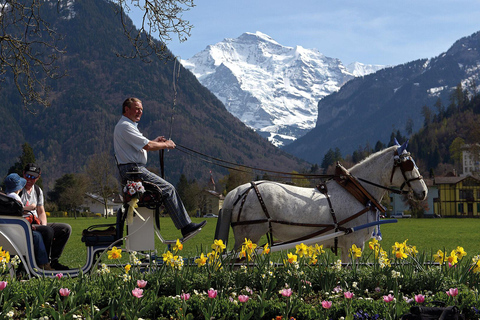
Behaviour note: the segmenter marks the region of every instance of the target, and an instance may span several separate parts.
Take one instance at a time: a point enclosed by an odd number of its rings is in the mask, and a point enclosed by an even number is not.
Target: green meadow
[[[459,246],[463,247],[469,258],[480,254],[480,234],[479,229],[480,219],[463,219],[443,218],[441,219],[399,219],[397,223],[384,224],[380,227],[383,239],[380,243],[383,249],[390,252],[395,242],[402,242],[408,239],[407,244],[416,246],[418,252],[430,255],[440,250],[449,252]],[[49,218],[49,222],[64,222],[71,225],[73,232],[62,257],[61,261],[71,267],[80,267],[86,262],[86,246],[81,240],[82,231],[91,225],[111,223],[115,223],[115,218]],[[217,219],[208,217],[207,224],[199,234],[185,243],[181,255],[185,257],[197,256],[201,252],[206,253],[210,251],[214,236]],[[161,233],[164,239],[176,239],[182,236],[174,226],[170,218],[166,217],[160,219]],[[167,247],[156,238],[156,248],[159,254],[164,253]],[[231,231],[227,249],[232,250],[234,243],[233,234]],[[202,218],[192,218],[194,222],[202,221]],[[267,242],[262,239],[260,245]]]

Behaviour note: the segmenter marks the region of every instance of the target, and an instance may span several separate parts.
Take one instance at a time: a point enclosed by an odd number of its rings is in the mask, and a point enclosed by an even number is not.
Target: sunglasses
[[[28,179],[37,179],[38,177],[39,176],[34,176],[29,174],[25,174],[25,177]]]

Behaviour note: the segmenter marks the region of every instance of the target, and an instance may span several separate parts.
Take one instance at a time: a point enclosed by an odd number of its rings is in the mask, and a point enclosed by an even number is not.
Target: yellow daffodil
[[[172,259],[173,258],[173,254],[169,251],[168,251],[162,255],[163,259],[164,263],[165,262]]]
[[[479,273],[480,271],[480,260],[477,260],[472,268],[473,268],[473,272],[475,273]]]
[[[207,257],[202,253],[201,252],[201,256],[193,261],[197,264],[198,267],[201,267],[205,265],[207,261]]]
[[[308,248],[304,243],[300,243],[302,244],[296,245],[296,254],[300,256],[300,257],[307,256],[308,256]]]
[[[108,253],[108,259],[112,260],[115,259],[120,259],[122,257],[121,252],[122,252],[121,248],[113,247],[110,251],[106,252]]]
[[[369,247],[371,250],[378,251],[380,246],[380,244],[378,240],[374,238],[369,242]]]
[[[434,253],[434,261],[438,263],[443,264],[445,260],[445,256],[443,252],[440,250],[439,249],[435,255]]]
[[[211,247],[214,251],[219,253],[223,252],[224,249],[225,251],[226,246],[221,239],[219,240],[215,239],[214,242]]]
[[[183,250],[183,245],[178,238],[176,241],[175,247],[174,245],[173,250],[176,252]]]
[[[292,264],[293,263],[297,262],[297,255],[296,255],[292,253],[288,253],[287,255],[287,259],[288,263]]]
[[[452,251],[450,256],[447,256],[445,259],[450,265],[451,266],[455,265],[458,261],[458,259],[455,253],[455,251]]]
[[[353,258],[360,258],[362,256],[362,252],[361,248],[358,248],[354,243],[350,249],[349,248],[349,253],[352,257]]]
[[[132,265],[128,264],[123,268],[125,268],[125,272],[128,273],[130,271],[131,267],[131,266]]]
[[[270,244],[266,243],[263,248],[262,254],[266,254],[270,253],[270,252],[271,248],[270,250],[269,245]]]
[[[457,246],[457,248],[455,250],[455,254],[460,261],[465,255],[466,257],[467,253],[465,252],[463,247]]]
[[[258,245],[254,243],[250,240],[245,238],[245,243],[244,241],[243,246],[249,255],[251,255],[256,248],[257,246]]]

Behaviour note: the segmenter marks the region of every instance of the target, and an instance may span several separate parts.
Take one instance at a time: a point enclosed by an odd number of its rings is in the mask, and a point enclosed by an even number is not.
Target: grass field
[[[402,242],[408,239],[407,244],[416,246],[419,252],[436,253],[438,249],[445,250],[449,253],[458,246],[462,246],[468,254],[468,258],[480,254],[480,234],[479,229],[480,219],[399,219],[398,223],[385,224],[381,226],[382,237],[381,246],[388,251],[395,242]],[[115,222],[115,218],[106,219],[102,218],[49,218],[49,222],[64,222],[70,224],[73,230],[72,235],[62,256],[61,262],[72,267],[80,267],[86,262],[86,246],[81,240],[82,231],[91,225]],[[207,224],[199,234],[184,244],[184,249],[180,254],[185,257],[192,257],[202,252],[206,253],[210,251],[210,247],[213,242],[217,219],[209,217]],[[161,219],[161,234],[166,239],[175,239],[182,236],[174,226],[171,219],[167,217]],[[160,254],[166,250],[166,246],[156,239],[156,247]],[[231,231],[228,249],[233,248],[233,234]],[[191,221],[198,222],[204,219],[194,218]],[[264,244],[267,240],[262,240],[260,244]]]

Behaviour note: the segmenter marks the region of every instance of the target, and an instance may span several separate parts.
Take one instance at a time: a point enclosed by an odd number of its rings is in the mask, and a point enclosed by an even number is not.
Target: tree
[[[334,164],[338,161],[340,161],[342,160],[342,156],[339,148],[337,147],[336,146],[335,150],[329,149],[325,155],[322,161],[321,166],[324,170],[327,170],[329,166],[333,165]]]
[[[457,163],[461,163],[462,157],[462,148],[465,144],[465,140],[459,137],[456,137],[450,145],[449,147],[450,157]]]
[[[411,136],[413,132],[413,128],[414,124],[413,119],[409,117],[407,120],[405,129],[408,135]]]
[[[56,6],[57,14],[68,13],[72,4],[70,0],[58,0],[54,2],[39,0],[10,0],[2,3],[0,10],[0,82],[12,81],[20,95],[24,105],[37,104],[44,107],[50,106],[49,95],[50,88],[47,80],[62,77],[66,71],[60,71],[58,62],[65,49],[61,47],[62,35],[50,24],[47,11]],[[182,19],[182,13],[194,6],[193,0],[147,0],[143,1],[135,0],[111,0],[119,14],[120,22],[123,26],[124,34],[133,46],[129,58],[139,57],[143,60],[152,55],[161,59],[173,58],[165,44],[171,40],[171,34],[176,34],[181,42],[185,41],[189,35],[192,27],[188,21]],[[143,18],[139,30],[131,26],[130,19],[126,16],[130,11],[132,6],[143,12]]]
[[[54,186],[53,190],[49,191],[48,194],[49,199],[57,204],[60,210],[74,211],[76,216],[77,208],[81,206],[84,200],[87,184],[87,183],[83,175],[77,174],[64,174],[62,177],[56,180]]]
[[[176,187],[178,193],[184,205],[186,210],[190,213],[195,211],[199,206],[201,189],[195,180],[189,182],[184,174],[182,174]]]
[[[105,218],[107,218],[108,206],[108,201],[118,189],[118,181],[115,177],[115,171],[114,160],[110,153],[104,151],[104,152],[96,154],[92,157],[88,161],[85,173],[89,192],[99,196],[103,200],[105,211]]]
[[[384,149],[386,147],[385,144],[380,141],[377,141],[374,148],[374,152],[377,152]]]
[[[8,174],[12,173],[16,173],[20,175],[21,176],[23,175],[23,171],[27,163],[35,163],[36,161],[35,156],[33,150],[27,142],[22,145],[22,153],[18,160],[13,166],[9,168],[8,173]]]
[[[251,170],[240,168],[236,168],[232,169],[229,169],[229,174],[223,178],[220,182],[225,185],[225,189],[227,193],[229,192],[238,186],[249,182],[252,181],[254,176],[252,171]]]
[[[432,115],[432,111],[427,107],[429,106],[424,105],[421,112],[424,118],[424,127],[426,127],[431,123]]]
[[[12,173],[16,173],[20,175],[21,176],[23,176],[23,171],[25,167],[28,163],[36,163],[36,159],[33,150],[30,145],[26,142],[22,145],[22,153],[18,160],[13,166],[9,168],[8,173],[8,174]],[[41,178],[35,183],[41,188],[43,188],[42,178]]]

